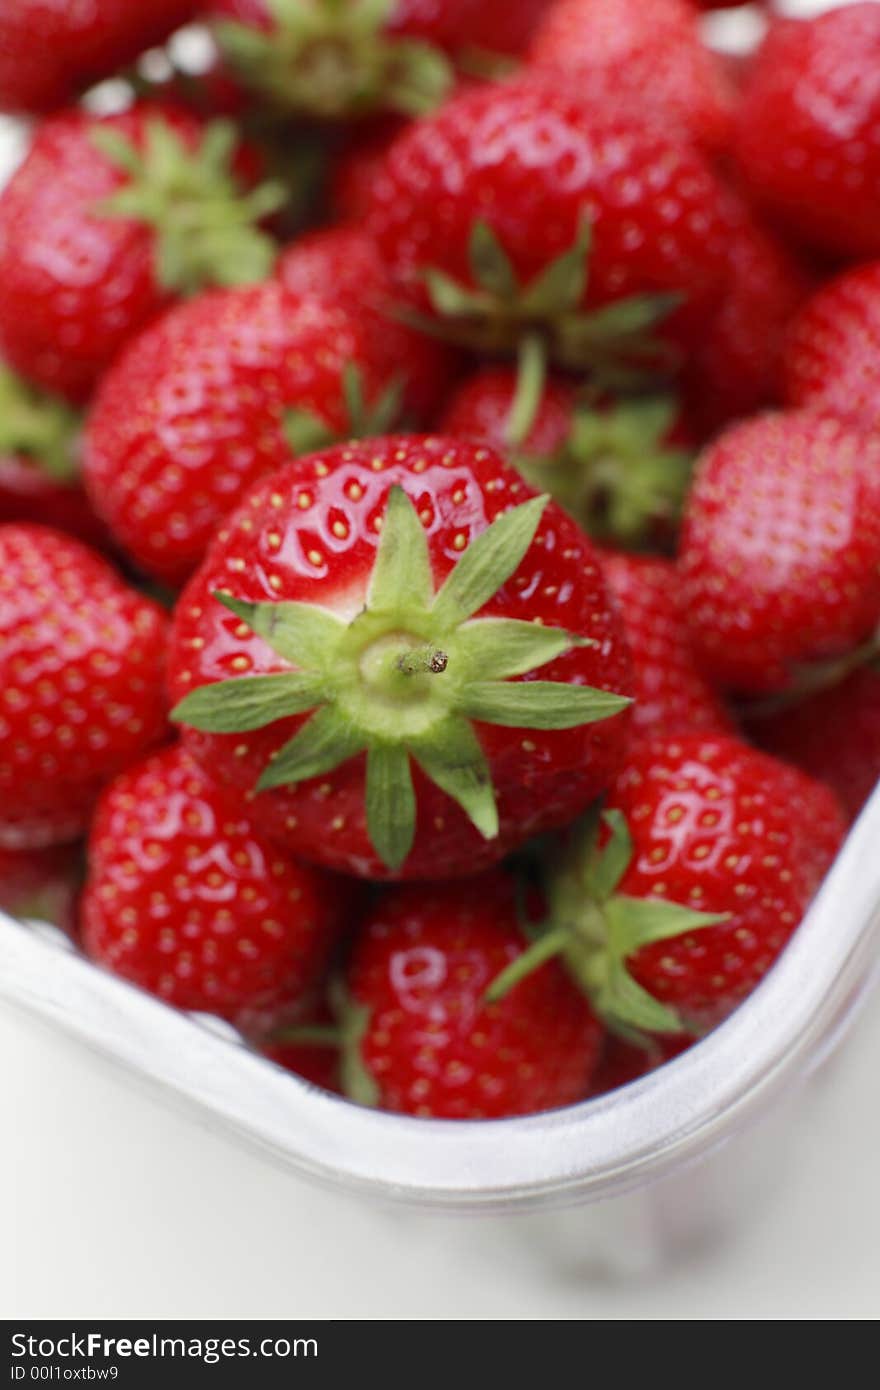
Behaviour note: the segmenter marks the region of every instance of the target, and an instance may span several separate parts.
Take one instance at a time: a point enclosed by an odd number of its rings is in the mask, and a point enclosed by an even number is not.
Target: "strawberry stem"
[[[533,428],[543,395],[547,373],[546,347],[542,338],[538,333],[527,333],[520,341],[518,355],[518,372],[515,396],[505,428],[505,438],[508,446],[515,449],[522,446]]]
[[[500,973],[486,991],[485,998],[487,1003],[499,1002],[518,984],[549,960],[562,953],[570,946],[572,939],[572,928],[566,924],[555,928],[538,938],[515,960]]]

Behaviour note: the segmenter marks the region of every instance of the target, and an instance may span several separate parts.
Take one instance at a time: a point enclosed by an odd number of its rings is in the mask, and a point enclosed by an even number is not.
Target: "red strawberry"
[[[601,1059],[593,1080],[591,1095],[597,1096],[629,1084],[655,1070],[694,1045],[694,1038],[686,1034],[653,1038],[642,1043],[630,1041],[619,1035],[607,1033]]]
[[[39,128],[27,157],[0,195],[0,342],[6,360],[27,379],[81,401],[125,342],[175,295],[209,283],[235,283],[258,279],[269,270],[274,256],[273,242],[252,223],[278,204],[278,187],[267,184],[245,196],[233,170],[246,177],[254,166],[227,123],[206,124],[184,108],[140,102],[121,114],[100,118],[78,109],[55,116]]]
[[[195,0],[151,0],[147,3],[134,3],[130,0],[89,0],[88,4],[71,3],[67,0],[7,0],[0,10],[0,110],[20,112],[42,112],[66,103],[85,87],[116,74],[147,49],[161,42],[175,29],[190,21],[198,7]]]
[[[777,691],[796,681],[799,666],[841,656],[867,636],[880,620],[880,440],[829,417],[794,411],[760,417],[730,428],[703,454],[686,508],[680,554],[682,590],[700,663],[715,682],[747,692]]]
[[[268,1059],[323,1090],[337,1093],[341,1092],[339,1035],[334,1023],[334,1015],[328,1003],[322,1000],[318,1008],[292,1030],[299,1040],[290,1042],[271,1042],[260,1049]]]
[[[363,925],[346,978],[353,1006],[348,1021],[344,1076],[350,1097],[396,1112],[447,1119],[497,1118],[554,1109],[585,1098],[601,1047],[602,1027],[557,963],[550,962],[517,987],[501,1004],[487,1005],[484,996],[490,981],[523,950],[512,884],[500,873],[455,885],[406,886],[385,893]]]
[[[412,125],[394,142],[374,189],[368,224],[402,294],[418,308],[439,315],[447,332],[484,351],[510,350],[527,333],[538,333],[561,366],[618,368],[621,361],[652,369],[668,364],[652,332],[682,298],[664,331],[679,340],[696,332],[718,298],[727,250],[727,202],[710,168],[690,146],[652,128],[634,114],[609,113],[535,75],[457,95],[434,115]]]
[[[548,492],[590,535],[614,537],[624,543],[667,536],[680,511],[691,468],[689,429],[675,401],[667,397],[648,397],[579,403],[573,386],[562,377],[540,382],[540,394],[533,394],[525,372],[487,366],[465,380],[451,398],[438,424],[442,433],[480,439],[507,456],[535,489]]]
[[[342,148],[336,153],[328,175],[328,199],[334,220],[340,223],[359,224],[365,218],[371,202],[373,185],[393,142],[409,123],[404,117],[384,116],[356,124],[348,130]]]
[[[740,106],[736,154],[753,194],[798,237],[830,253],[858,257],[880,256],[880,144],[875,137],[880,116],[880,10],[874,2],[847,5],[808,20],[782,20],[773,24],[750,70]]]
[[[181,1008],[217,1014],[249,1027],[261,1016],[269,1018],[307,999],[327,962],[336,938],[337,912],[335,885],[314,870],[297,865],[258,835],[237,799],[217,788],[185,750],[171,747],[118,777],[101,798],[89,841],[89,874],[81,905],[82,938],[87,954],[111,970]]]
[[[822,287],[803,309],[792,326],[785,345],[783,364],[785,397],[790,405],[822,410],[858,422],[869,429],[880,431],[880,262],[851,269]]]
[[[740,224],[729,242],[729,278],[727,291],[686,374],[685,391],[689,416],[702,426],[706,434],[712,434],[728,422],[779,402],[781,394],[781,361],[786,329],[810,289],[807,275],[785,246],[740,210]]]
[[[528,51],[530,64],[559,78],[572,79],[581,93],[595,103],[628,101],[679,128],[701,143],[715,148],[725,143],[729,133],[733,93],[719,60],[701,41],[696,15],[688,0],[559,0],[549,7]]]
[[[54,924],[69,932],[74,931],[76,897],[80,874],[80,852],[78,846],[62,845],[40,849],[14,850],[0,848],[0,910],[21,918]]]
[[[71,533],[89,545],[104,546],[108,539],[106,532],[93,513],[78,480],[79,417],[59,399],[30,388],[0,363],[0,523],[27,521],[40,522]]]
[[[686,616],[682,606],[679,580],[674,563],[662,558],[606,552],[601,556],[604,573],[616,601],[632,655],[636,694],[633,710],[633,731],[639,734],[734,733],[734,723],[719,697],[698,670],[690,646]]]
[[[0,526],[0,845],[9,848],[38,847],[77,838],[85,829],[101,786],[166,733],[162,685],[167,625],[162,609],[124,584],[107,563],[74,539],[36,525]]]
[[[368,319],[372,330],[387,360],[389,374],[397,372],[403,384],[403,399],[407,412],[419,423],[431,418],[448,388],[454,365],[451,352],[435,340],[405,325],[394,313],[392,283],[376,244],[357,227],[337,227],[311,233],[288,246],[279,259],[276,274],[289,290],[301,296],[337,297],[348,307]]]
[[[392,424],[399,404],[395,381],[404,382],[407,364],[393,362],[371,311],[361,311],[339,297],[298,297],[275,280],[262,285],[207,293],[177,307],[137,338],[104,378],[87,423],[84,450],[84,476],[92,501],[119,541],[144,570],[171,584],[181,584],[199,563],[219,523],[250,485],[292,458],[292,447],[306,451],[334,438],[378,432]]]
[[[342,446],[297,462],[258,485],[228,521],[178,605],[171,657],[171,681],[188,744],[212,774],[247,796],[254,821],[301,857],[360,876],[447,877],[476,872],[536,832],[568,821],[606,786],[621,762],[626,736],[627,659],[590,544],[561,510],[532,494],[492,451],[460,440],[412,436]]]
[[[851,673],[849,677],[801,701],[785,705],[777,713],[753,719],[749,726],[750,736],[770,753],[793,763],[807,773],[831,786],[851,820],[855,819],[880,779],[880,673],[874,664]]]
[[[543,934],[493,986],[489,997],[500,997],[538,962],[560,953],[601,1017],[623,1033],[680,1034],[685,1026],[698,1031],[717,1022],[759,983],[792,935],[841,844],[845,824],[831,790],[794,769],[731,738],[692,734],[638,741],[607,802],[600,836],[594,822],[572,837],[548,890],[549,913]]]

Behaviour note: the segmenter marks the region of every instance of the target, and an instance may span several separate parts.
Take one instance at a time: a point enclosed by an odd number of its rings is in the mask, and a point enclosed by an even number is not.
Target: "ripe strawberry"
[[[479,439],[506,455],[528,482],[540,491],[546,491],[592,536],[606,536],[631,544],[647,536],[658,540],[667,535],[678,516],[691,470],[690,440],[687,424],[673,399],[664,396],[579,403],[573,385],[559,377],[540,382],[539,395],[527,381],[527,374],[503,367],[483,367],[466,379],[452,396],[438,422],[441,433]]]
[[[118,73],[147,49],[161,42],[175,29],[189,22],[198,7],[195,0],[152,0],[147,4],[133,4],[131,0],[89,0],[88,4],[69,3],[65,0],[10,0],[0,8],[0,110],[24,113],[43,112],[67,103],[89,85]]]
[[[392,362],[387,341],[377,330],[373,313],[356,309],[339,297],[297,297],[278,281],[208,293],[173,309],[132,343],[104,378],[87,422],[84,446],[84,478],[95,508],[143,570],[172,585],[181,584],[198,565],[221,520],[253,483],[291,459],[293,451],[306,451],[336,437],[380,432],[394,422],[399,402],[395,383],[403,380],[407,365]]]
[[[687,0],[557,0],[546,12],[529,48],[528,61],[537,69],[549,72],[556,79],[571,79],[582,94],[595,103],[629,101],[694,138],[700,143],[715,148],[725,144],[730,130],[733,93],[719,60],[701,41],[696,14]]]
[[[740,106],[736,153],[741,169],[755,197],[796,236],[829,253],[857,257],[880,256],[880,145],[875,137],[880,116],[880,10],[873,2],[847,5],[807,20],[781,20],[773,24],[750,70]]]
[[[600,1062],[593,1079],[591,1095],[598,1096],[632,1083],[663,1065],[694,1045],[694,1038],[687,1034],[658,1037],[635,1042],[609,1032],[606,1036]]]
[[[491,980],[521,952],[524,940],[518,926],[513,888],[507,876],[497,873],[458,884],[402,887],[386,892],[368,917],[356,941],[346,980],[352,1006],[344,1028],[347,1046],[343,1057],[343,1080],[351,1098],[399,1113],[449,1119],[497,1118],[554,1109],[585,1098],[601,1049],[602,1029],[586,1002],[553,961],[536,971],[499,1004],[487,1005],[484,995]]]
[[[838,796],[850,820],[856,818],[880,779],[880,673],[874,663],[855,671],[845,679],[801,701],[786,705],[775,714],[754,718],[749,725],[750,737],[769,752],[794,764],[810,775],[828,784]]]
[[[167,624],[162,609],[127,586],[105,561],[71,538],[43,527],[11,524],[0,528],[0,845],[9,848],[33,848],[74,839],[84,831],[101,786],[164,736],[166,729],[162,686]]]
[[[729,285],[706,333],[703,343],[687,368],[684,389],[689,415],[709,436],[734,419],[745,417],[767,406],[778,404],[781,396],[781,361],[786,332],[795,313],[808,294],[809,281],[805,271],[783,244],[740,209],[739,224],[729,242]]]
[[[417,423],[430,419],[448,388],[455,365],[451,352],[440,343],[404,324],[393,312],[393,286],[376,244],[358,227],[334,227],[309,234],[290,244],[279,258],[275,274],[295,295],[338,298],[349,308],[368,320],[377,341],[372,346],[381,348],[387,360],[389,374],[397,372],[403,384],[403,406]]]
[[[633,712],[633,730],[635,734],[734,733],[734,724],[722,701],[698,669],[691,650],[686,617],[682,604],[679,578],[674,564],[664,558],[605,552],[601,556],[604,573],[618,607],[632,657],[636,696]]]
[[[638,741],[607,802],[599,834],[595,816],[579,834],[573,834],[548,889],[549,915],[543,932],[523,956],[494,983],[489,997],[500,997],[538,962],[560,953],[586,992],[599,1016],[626,1036],[698,1031],[717,1022],[759,983],[788,941],[835,856],[844,834],[843,818],[832,791],[790,767],[732,738],[692,734]]]
[[[252,224],[279,204],[279,188],[269,183],[245,195],[240,182],[254,172],[253,160],[226,122],[205,124],[183,107],[140,102],[121,114],[99,118],[79,109],[62,113],[40,126],[27,157],[0,195],[0,342],[6,360],[29,380],[81,401],[126,341],[178,293],[188,293],[207,283],[235,283],[262,278],[275,257],[272,240]]]
[[[823,286],[810,300],[792,324],[784,349],[783,366],[785,400],[792,406],[823,410],[880,432],[880,262],[851,269]]]
[[[330,956],[338,924],[333,883],[313,870],[297,865],[259,836],[237,800],[215,786],[185,749],[173,746],[118,777],[102,794],[89,841],[89,872],[81,907],[82,940],[88,955],[111,970],[181,1008],[214,1013],[252,1028],[254,1020],[288,1011],[309,996]]]
[[[341,1093],[339,1033],[334,1024],[334,1015],[328,1003],[323,999],[317,1008],[293,1030],[299,1041],[265,1043],[260,1050],[270,1060],[321,1089],[335,1093]]]
[[[702,455],[686,508],[680,550],[682,593],[698,658],[712,681],[746,692],[775,692],[797,682],[798,667],[843,655],[869,634],[880,618],[880,440],[827,416],[794,412],[765,415],[730,428]]]
[[[0,523],[28,521],[39,522],[70,533],[92,546],[105,546],[108,539],[106,531],[92,512],[78,479],[79,421],[77,414],[59,399],[30,388],[0,363]]]
[[[409,123],[405,118],[391,115],[379,117],[356,124],[346,131],[342,146],[336,153],[327,176],[327,198],[334,221],[346,224],[360,224],[366,216],[371,202],[373,185],[393,142]]]
[[[679,342],[693,337],[719,297],[727,247],[728,206],[713,173],[695,150],[630,113],[605,112],[545,77],[532,76],[459,94],[433,115],[408,127],[393,145],[375,185],[367,227],[378,243],[400,293],[419,310],[432,312],[439,329],[482,351],[497,352],[515,348],[524,334],[537,334],[562,367],[651,368],[670,365],[653,330],[668,316],[663,333]]]
[[[78,846],[60,845],[41,849],[11,850],[0,847],[0,910],[21,918],[55,924],[71,934],[75,926],[75,907],[80,875],[80,852]]]
[[[569,820],[607,785],[624,755],[627,658],[590,544],[563,512],[532,493],[490,450],[458,440],[408,436],[341,446],[296,462],[259,484],[225,525],[177,607],[170,663],[171,686],[188,745],[213,775],[247,797],[254,822],[301,857],[360,876],[446,877],[476,872],[533,834]]]

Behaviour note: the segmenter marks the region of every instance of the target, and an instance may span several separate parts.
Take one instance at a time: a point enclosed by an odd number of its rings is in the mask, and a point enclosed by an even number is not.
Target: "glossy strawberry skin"
[[[200,562],[220,521],[251,485],[289,460],[292,453],[282,430],[285,410],[295,407],[310,411],[341,436],[349,431],[341,381],[346,363],[358,364],[369,400],[388,385],[392,370],[372,318],[328,297],[300,298],[274,280],[258,286],[209,292],[177,307],[133,342],[103,380],[87,424],[84,447],[84,478],[93,504],[128,553],[149,573],[174,586],[183,583]]]
[[[874,3],[851,4],[807,20],[781,20],[774,22],[750,70],[739,111],[736,151],[739,164],[755,197],[797,237],[831,254],[866,258],[880,253],[880,150],[875,137],[880,111],[880,11]]]
[[[867,666],[827,690],[803,700],[771,716],[753,720],[749,725],[749,736],[769,753],[793,763],[807,774],[828,784],[838,796],[849,818],[854,820],[874,790],[880,777],[880,674],[875,667]]]
[[[548,8],[528,51],[528,61],[536,68],[577,83],[578,89],[593,101],[631,101],[644,109],[646,103],[660,118],[713,149],[726,143],[731,123],[732,91],[719,60],[702,44],[694,11],[688,0],[561,0]]]
[[[844,419],[851,419],[870,429],[880,431],[880,262],[854,268],[822,286],[793,322],[787,337],[783,358],[784,395],[790,406],[828,411]]]
[[[715,1022],[750,992],[771,966],[797,926],[839,848],[845,830],[841,811],[832,791],[790,767],[733,739],[695,735],[654,739],[637,744],[606,805],[626,816],[635,850],[618,892],[638,898],[659,897],[708,913],[730,913],[729,920],[641,948],[627,961],[631,973],[641,986],[692,1021]]]
[[[3,6],[0,16],[0,109],[20,113],[42,113],[67,103],[82,89],[106,77],[114,76],[148,48],[162,42],[173,30],[189,22],[198,7],[194,0],[150,0],[150,4],[132,4],[130,0],[92,0],[86,5],[72,4],[67,0],[16,0]]]
[[[380,1108],[400,1113],[446,1119],[488,1119],[553,1109],[585,1098],[599,1055],[603,1028],[557,962],[549,962],[516,987],[501,1003],[487,1006],[483,997],[491,981],[523,950],[511,882],[499,872],[457,885],[406,886],[386,892],[362,926],[346,978],[353,1002],[370,1011],[360,1048],[361,1060],[378,1087]]]
[[[377,241],[400,291],[422,309],[428,308],[423,272],[432,265],[464,285],[473,286],[467,252],[474,223],[484,218],[490,224],[524,285],[575,244],[582,218],[588,214],[594,231],[589,280],[582,304],[591,307],[638,293],[667,292],[682,293],[686,304],[671,317],[669,331],[687,338],[718,300],[727,244],[727,208],[716,179],[695,149],[653,130],[633,115],[606,114],[536,74],[455,97],[433,116],[413,124],[394,143],[374,187],[367,228]]]
[[[140,103],[124,112],[99,119],[81,110],[62,112],[39,127],[26,159],[0,194],[0,339],[3,355],[26,379],[78,402],[86,399],[97,380],[129,338],[159,313],[171,298],[157,281],[155,232],[144,223],[99,214],[98,205],[121,187],[126,176],[95,148],[91,134],[98,128],[113,130],[142,149],[149,120],[161,118],[188,147],[197,148],[205,125],[186,109],[166,103]]]
[[[177,1007],[216,1014],[252,1027],[254,1019],[275,1017],[301,1003],[315,986],[332,950],[338,926],[334,885],[322,875],[294,863],[258,835],[237,800],[218,790],[190,755],[178,746],[161,752],[116,779],[101,798],[90,836],[88,878],[81,906],[82,940],[91,958]]]
[[[638,736],[700,732],[711,734],[733,734],[734,723],[720,698],[699,671],[691,649],[686,618],[682,605],[679,580],[674,563],[664,558],[605,551],[601,556],[602,568],[618,608],[632,656],[636,698],[632,713],[633,733]]]
[[[293,463],[256,487],[226,524],[177,605],[170,661],[171,689],[175,702],[200,686],[242,673],[259,674],[285,669],[271,650],[211,597],[219,587],[254,601],[288,599],[315,602],[351,619],[362,607],[390,487],[398,482],[410,496],[426,527],[435,580],[446,578],[463,549],[503,511],[534,494],[492,451],[466,441],[409,436],[338,447]],[[414,768],[419,820],[415,844],[403,872],[414,879],[456,876],[488,867],[533,833],[567,822],[607,785],[624,755],[628,721],[625,714],[574,730],[541,733],[476,724],[493,775],[501,820],[499,839],[484,841],[457,806]],[[186,743],[215,776],[247,795],[254,822],[302,858],[358,876],[384,878],[388,873],[368,841],[365,822],[363,757],[351,759],[329,775],[254,796],[253,788],[270,757],[304,722],[299,716],[247,735],[215,735],[186,730]],[[484,614],[538,621],[592,637],[599,645],[579,648],[540,668],[541,678],[628,692],[628,655],[590,544],[571,520],[549,503],[536,538],[518,572],[483,610]]]
[[[765,415],[728,429],[702,456],[685,513],[679,560],[683,596],[699,661],[714,682],[747,692],[763,693],[787,687],[797,666],[842,654],[868,635],[880,616],[880,440],[827,416],[794,412]]]
[[[167,734],[163,680],[168,621],[160,608],[126,585],[104,560],[73,539],[43,527],[11,524],[0,528],[0,796],[0,845],[10,848],[34,848],[75,839],[84,831],[102,785]]]
[[[405,325],[394,313],[394,288],[376,244],[358,227],[336,227],[311,233],[289,245],[279,259],[275,274],[290,291],[298,295],[337,298],[368,324],[368,331],[375,335],[373,348],[380,348],[386,359],[389,379],[398,374],[403,386],[406,411],[413,424],[429,423],[449,388],[456,364],[454,354],[436,340]]]
[[[502,453],[509,449],[506,432],[516,392],[517,374],[513,368],[488,366],[479,369],[462,381],[449,400],[438,424],[441,433],[478,439]],[[552,377],[546,382],[529,432],[521,446],[522,452],[542,457],[555,455],[564,445],[569,437],[576,398],[575,388],[562,378]]]

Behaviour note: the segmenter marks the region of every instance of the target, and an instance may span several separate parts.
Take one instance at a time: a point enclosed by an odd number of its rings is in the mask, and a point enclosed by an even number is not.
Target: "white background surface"
[[[581,1319],[876,1319],[880,1311],[880,999],[876,995],[848,1048],[813,1084],[782,1181],[753,1215],[708,1249],[682,1256],[670,1265],[611,1281],[591,1273],[588,1225],[580,1262],[578,1217],[446,1218],[380,1209],[307,1184],[140,1093],[127,1077],[97,1063],[73,1043],[12,1012],[0,1011],[0,1318],[255,1318],[259,1317]],[[548,1249],[561,1224],[567,1231],[568,1264],[556,1263]],[[630,1210],[638,1219],[638,1202],[616,1211],[615,1222],[622,1233]],[[0,167],[10,152],[0,120]]]

